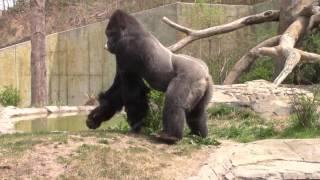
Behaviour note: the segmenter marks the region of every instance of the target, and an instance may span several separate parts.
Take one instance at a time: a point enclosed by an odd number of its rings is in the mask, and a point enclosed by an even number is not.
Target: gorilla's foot
[[[157,140],[161,142],[163,142],[167,144],[174,144],[176,143],[181,139],[173,136],[168,135],[166,132],[162,131],[160,133],[156,135]]]
[[[137,129],[135,129],[131,128],[129,132],[131,134],[140,134],[141,130],[141,128]]]

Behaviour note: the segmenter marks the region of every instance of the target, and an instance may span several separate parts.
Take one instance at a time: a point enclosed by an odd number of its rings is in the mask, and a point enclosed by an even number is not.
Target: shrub
[[[298,95],[294,96],[293,101],[293,113],[295,114],[294,123],[293,125],[299,127],[308,128],[312,128],[316,126],[317,126],[317,121],[318,123],[320,117],[318,112],[317,111],[317,107],[318,107],[320,103],[319,102],[320,88],[315,88],[314,91],[313,96],[311,97],[304,95]]]
[[[5,86],[4,88],[0,90],[0,103],[4,106],[17,106],[19,104],[20,100],[20,98],[19,91],[15,88],[11,86]]]
[[[157,91],[153,90],[148,94],[149,98],[149,111],[147,117],[145,118],[144,125],[145,128],[144,129],[145,133],[150,134],[154,133],[162,129],[162,115],[164,103],[164,93]]]

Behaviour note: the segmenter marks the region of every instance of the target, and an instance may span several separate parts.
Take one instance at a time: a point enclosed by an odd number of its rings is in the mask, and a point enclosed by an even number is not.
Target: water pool
[[[15,123],[15,130],[18,132],[43,132],[64,131],[69,131],[73,132],[78,131],[82,131],[89,130],[86,125],[85,121],[88,115],[84,114],[79,114],[77,115],[70,115],[66,116],[64,115],[60,115],[45,117],[39,117],[34,119],[26,120],[19,120],[19,121]],[[108,121],[103,123],[102,124],[98,129],[106,129],[121,123],[125,122],[125,118],[124,116],[120,114]]]

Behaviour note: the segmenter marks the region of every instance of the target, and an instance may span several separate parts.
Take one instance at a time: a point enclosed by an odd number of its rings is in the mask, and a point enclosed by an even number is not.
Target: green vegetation
[[[11,86],[4,86],[0,91],[0,103],[4,106],[17,106],[19,104],[20,100],[20,98],[19,91],[15,88]]]
[[[162,126],[162,116],[164,104],[164,93],[157,91],[153,90],[148,94],[149,98],[149,111],[144,123],[144,130],[146,134],[153,134],[161,130]]]
[[[304,95],[296,95],[293,99],[293,112],[295,113],[293,126],[295,127],[308,128],[319,128],[319,122],[320,116],[318,112],[317,111],[318,106],[319,108],[320,103],[319,101],[320,89],[315,89],[312,97],[311,97]]]
[[[109,147],[100,146],[84,144],[77,149],[77,155],[73,158],[69,159],[70,168],[72,171],[65,173],[59,177],[62,179],[117,179],[159,179],[152,169],[154,168],[152,165],[152,159],[148,158],[149,152],[140,148],[128,148],[116,150]]]
[[[220,105],[209,109],[208,111],[210,116],[209,127],[210,137],[215,138],[219,138],[232,139],[241,142],[247,142],[269,138],[312,138],[320,136],[319,119],[319,115],[315,109],[315,102],[313,98],[300,97],[296,102],[296,107],[300,107],[294,111],[294,115],[287,121],[271,120],[267,120],[260,117],[250,110],[241,108],[237,108],[225,105]]]
[[[210,124],[209,122],[210,130],[210,137],[233,139],[242,142],[246,142],[273,137],[276,133],[273,122],[270,122],[263,119],[250,110],[246,109],[241,109],[225,105],[218,105],[218,106],[211,108],[208,110],[210,117]]]
[[[184,137],[181,143],[183,144],[187,144],[199,146],[204,145],[220,145],[220,142],[219,142],[214,138],[210,136],[205,138],[200,137],[200,136],[193,135],[189,135]]]
[[[299,95],[295,96],[293,100],[294,104],[293,103],[294,108],[293,111],[294,115],[291,118],[290,125],[285,129],[281,135],[281,137],[288,138],[309,138],[316,137],[320,135],[320,115],[317,111],[317,107],[318,108],[320,104],[319,100],[320,94],[320,90],[317,86],[317,88],[314,88],[312,97],[304,95]]]
[[[22,153],[26,150],[30,149],[36,145],[42,143],[50,143],[54,142],[67,143],[67,138],[66,134],[60,133],[18,133],[16,134],[0,135],[0,160],[2,158],[1,157],[16,156],[20,155]],[[48,135],[50,135],[49,139]]]
[[[268,57],[263,57],[256,61],[258,62],[254,63],[249,72],[240,77],[239,81],[242,83],[245,82],[253,80],[262,79],[269,81],[272,81],[273,77],[274,66],[273,65],[272,59]]]
[[[297,67],[295,71],[295,83],[302,84],[311,84],[320,83],[320,75],[319,77],[320,71],[320,64],[318,63],[312,63],[310,64],[303,64]],[[313,52],[319,54],[320,52],[320,32],[314,32],[308,36],[307,35],[303,41],[303,49],[309,52]]]
[[[111,125],[110,125],[104,129],[111,131],[109,130],[122,133],[126,133],[129,132],[130,128],[129,125],[125,119],[127,119],[126,115],[125,114],[122,114],[118,116],[123,116],[123,118],[116,118],[119,119],[119,120],[115,122]]]

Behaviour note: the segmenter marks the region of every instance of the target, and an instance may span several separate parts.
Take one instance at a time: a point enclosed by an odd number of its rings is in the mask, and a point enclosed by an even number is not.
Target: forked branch
[[[182,32],[188,35],[176,43],[170,46],[169,49],[173,52],[175,52],[186,46],[188,44],[196,40],[216,35],[221,34],[227,33],[250,25],[273,21],[278,21],[279,19],[280,12],[276,10],[269,10],[258,14],[247,16],[226,24],[212,27],[206,29],[198,30],[191,29],[178,24],[165,17],[163,19],[164,22],[177,30]]]
[[[272,57],[279,67],[278,76],[273,82],[277,86],[282,83],[298,63],[312,62],[320,62],[320,55],[303,51],[296,48],[297,42],[303,38],[305,34],[315,28],[319,27],[320,21],[320,8],[318,0],[317,2],[305,7],[298,14],[293,22],[286,30],[283,34],[269,39],[261,43],[252,49],[239,60],[225,79],[224,84],[233,84],[240,76],[244,72],[249,69],[250,66],[260,55]],[[183,32],[188,36],[186,36],[176,43],[169,47],[170,51],[176,52],[188,44],[196,40],[230,32],[250,25],[273,21],[279,21],[280,12],[275,10],[270,10],[262,13],[244,17],[229,23],[200,30],[196,30],[188,28],[173,22],[164,16],[163,20],[165,23],[179,31]]]
[[[241,73],[247,71],[251,65],[252,64],[254,63],[256,59],[260,56],[259,52],[256,51],[262,47],[268,47],[275,46],[280,43],[279,42],[281,36],[276,36],[262,42],[255,47],[253,48],[240,59],[234,66],[234,67],[227,76],[224,81],[223,84],[228,85],[232,84],[240,77]]]

